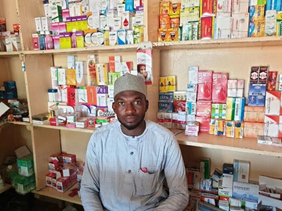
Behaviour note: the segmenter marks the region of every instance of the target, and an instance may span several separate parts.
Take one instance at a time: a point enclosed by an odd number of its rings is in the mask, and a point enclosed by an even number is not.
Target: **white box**
[[[86,86],[87,84],[87,71],[86,62],[84,61],[76,61],[76,82],[77,86]]]
[[[217,3],[217,16],[216,16],[217,18],[226,17],[231,17],[231,0],[218,0]]]
[[[246,183],[238,182],[234,182],[233,185],[233,197],[238,199],[251,201],[258,202],[259,189],[259,185],[257,184]]]
[[[41,17],[42,31],[52,31],[51,26],[51,19],[47,17]]]
[[[231,0],[232,2],[232,16],[236,14],[241,14],[243,15],[248,13],[249,3],[249,1],[247,0]]]
[[[57,71],[57,81],[58,85],[66,85],[66,69],[62,68],[58,68]]]
[[[265,103],[265,114],[268,115],[279,115],[280,113],[281,96],[281,92],[279,91],[268,91],[266,92]]]
[[[117,33],[115,30],[114,32],[110,32],[109,35],[109,42],[110,46],[118,45],[117,44]]]
[[[232,15],[232,21],[231,34],[231,38],[243,38],[248,37],[249,19],[249,15],[248,13],[246,14],[240,14]]]
[[[239,182],[244,182],[248,183],[249,181],[249,173],[250,163],[247,161],[234,160],[234,165],[233,163],[234,171],[234,181]]]
[[[229,38],[231,37],[232,19],[231,17],[223,17],[219,18],[216,18],[215,28],[214,33],[214,39],[222,39]]]
[[[222,187],[231,188],[233,187],[233,175],[223,173],[222,180]]]
[[[42,26],[41,19],[42,18],[39,17],[35,18],[36,31],[38,32],[42,31]]]

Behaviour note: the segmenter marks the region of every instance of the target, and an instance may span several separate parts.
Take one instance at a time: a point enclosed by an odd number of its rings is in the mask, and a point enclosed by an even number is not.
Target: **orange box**
[[[170,6],[171,2],[169,1],[161,1],[160,4],[160,13],[158,14],[163,15],[168,15],[169,13]]]
[[[245,106],[244,118],[244,122],[248,122],[263,123],[264,121],[265,111],[265,107],[261,107],[255,106],[256,107],[249,106]]]
[[[180,18],[171,18],[170,21],[170,28],[178,28],[180,25]]]
[[[263,136],[264,134],[264,123],[257,123],[245,122],[244,125],[244,138],[257,138],[258,134],[259,135]]]
[[[158,42],[168,42],[169,38],[169,33],[167,29],[159,29],[158,36]]]
[[[169,43],[171,41],[178,41],[178,29],[176,28],[170,28],[169,30],[168,28],[168,34],[169,32],[168,38]]]
[[[180,15],[181,3],[171,3],[169,9],[169,16],[172,17],[180,17]]]
[[[170,28],[170,17],[167,15],[160,15],[159,18],[159,24],[160,28],[166,29]]]

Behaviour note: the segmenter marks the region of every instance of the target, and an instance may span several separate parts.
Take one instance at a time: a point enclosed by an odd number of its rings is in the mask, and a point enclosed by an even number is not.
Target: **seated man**
[[[144,78],[140,76],[135,76],[128,73],[116,80],[114,87],[114,102],[112,106],[118,118],[117,122],[102,127],[93,133],[88,145],[86,157],[86,163],[82,180],[81,189],[81,195],[83,207],[87,211],[109,210],[113,211],[118,210],[122,211],[131,210],[164,210],[171,211],[184,210],[188,202],[188,190],[185,169],[179,146],[173,134],[165,128],[151,121],[144,119],[149,106]],[[164,186],[165,180],[168,187],[168,191]]]

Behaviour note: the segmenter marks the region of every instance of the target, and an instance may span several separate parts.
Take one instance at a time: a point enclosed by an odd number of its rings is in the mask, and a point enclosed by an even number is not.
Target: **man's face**
[[[123,91],[115,96],[113,105],[113,109],[114,111],[117,115],[119,121],[122,125],[124,127],[128,130],[133,130],[139,127],[142,122],[143,122],[145,115],[145,114],[148,109],[148,102],[144,94],[134,91]]]

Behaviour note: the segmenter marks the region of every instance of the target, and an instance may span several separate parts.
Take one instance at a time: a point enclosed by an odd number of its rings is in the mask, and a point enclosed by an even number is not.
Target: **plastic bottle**
[[[4,182],[0,174],[0,189],[3,189],[5,186]]]
[[[52,36],[51,36],[49,31],[46,31],[45,34],[45,42],[46,50],[54,49],[54,45]]]
[[[45,46],[45,35],[43,31],[41,31],[40,34],[39,38],[39,42],[40,50],[45,50],[46,49]]]
[[[77,48],[76,32],[76,29],[73,29],[73,32],[71,36],[71,44],[72,48]]]

